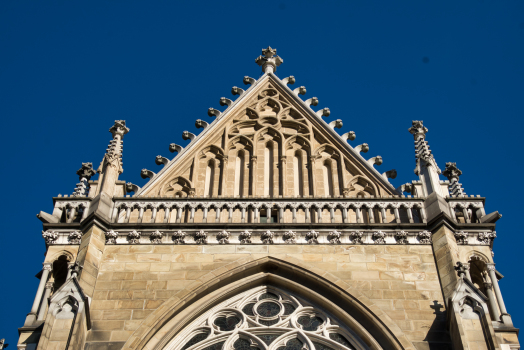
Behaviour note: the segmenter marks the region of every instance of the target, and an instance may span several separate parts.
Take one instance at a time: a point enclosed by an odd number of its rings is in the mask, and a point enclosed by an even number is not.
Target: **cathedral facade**
[[[274,73],[283,61],[270,46],[256,61],[264,73],[258,80],[245,76],[245,89],[232,87],[233,98],[220,98],[221,111],[211,108],[207,111],[213,122],[196,120],[199,136],[184,130],[182,137],[190,142],[185,148],[174,143],[168,147],[175,157],[155,157],[161,171],[142,170],[141,176],[149,181],[142,187],[121,180],[123,141],[130,128],[120,119],[110,129],[112,140],[96,172],[91,163],[83,163],[78,173],[80,180],[73,194],[53,198],[53,213],[39,212],[47,251],[34,301],[19,334],[18,350],[217,350],[519,350],[518,333],[507,310],[498,283],[503,276],[496,270],[492,253],[496,222],[502,215],[484,212],[485,197],[467,195],[459,182],[461,172],[454,163],[446,163],[442,172],[430,150],[423,121],[414,121],[408,130],[415,143],[416,179],[395,189],[388,180],[396,176],[395,169],[381,173],[374,167],[382,163],[381,156],[364,157],[369,145],[355,143],[355,132],[338,133],[343,121],[324,122],[330,109],[316,109],[318,98],[302,99],[305,87],[293,88],[294,76],[281,79]],[[98,180],[90,180],[98,172]]]

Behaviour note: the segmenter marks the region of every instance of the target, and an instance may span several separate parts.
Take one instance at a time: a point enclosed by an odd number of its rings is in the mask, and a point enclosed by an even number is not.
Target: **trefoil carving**
[[[363,239],[363,233],[359,231],[355,231],[350,234],[353,244],[362,244],[363,242],[362,237]]]
[[[467,241],[468,234],[467,232],[461,231],[459,232],[457,232],[454,234],[457,244],[465,245],[468,244],[468,239]]]
[[[385,244],[385,241],[386,233],[385,233],[381,231],[377,231],[372,234],[372,238],[375,244]]]
[[[395,238],[397,242],[397,244],[408,244],[407,233],[406,231],[400,231],[395,233]]]
[[[72,231],[68,236],[68,240],[70,244],[80,244],[82,235],[83,234],[79,231]]]
[[[160,244],[162,243],[162,239],[164,235],[163,233],[157,230],[153,232],[152,232],[150,236],[150,239],[151,243],[156,244]]]
[[[216,237],[219,244],[229,244],[229,240],[230,234],[228,231],[224,230],[218,233]]]
[[[319,233],[313,230],[311,231],[306,233],[306,239],[308,244],[318,244],[318,237]]]
[[[177,230],[179,231],[173,233],[172,238],[172,239],[175,244],[185,244],[185,238],[186,234],[180,230]]]
[[[53,243],[57,240],[58,236],[58,233],[54,231],[48,230],[46,231],[42,231],[42,236],[47,244],[49,244]]]
[[[291,231],[288,231],[283,234],[283,238],[286,244],[292,244],[296,243],[296,233],[290,230]]]
[[[267,232],[262,233],[261,237],[262,243],[267,244],[272,244],[274,243],[273,236],[274,238],[274,233],[268,230],[269,231],[265,231]]]
[[[417,238],[421,244],[430,244],[432,243],[431,232],[427,231],[423,231],[417,234]]]
[[[203,231],[205,230],[201,230],[195,233],[195,243],[198,244],[206,244],[207,242],[207,232]]]
[[[241,232],[239,236],[240,243],[243,244],[247,244],[251,243],[251,235],[252,235],[250,231],[246,230],[242,232]]]
[[[341,242],[341,232],[334,230],[335,231],[331,231],[328,235],[328,239],[331,244],[340,244]]]
[[[116,232],[112,230],[111,230],[105,233],[106,243],[107,244],[116,244],[116,240],[118,237],[118,232]]]

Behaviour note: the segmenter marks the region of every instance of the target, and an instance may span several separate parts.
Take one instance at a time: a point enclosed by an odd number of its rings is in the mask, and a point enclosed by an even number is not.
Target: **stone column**
[[[177,210],[176,223],[181,223],[183,212],[183,207],[181,206],[180,208],[179,206]]]
[[[271,221],[271,206],[268,205],[266,208],[266,211],[267,223],[270,223]]]
[[[334,207],[330,207],[330,213],[331,223],[335,223],[335,218]]]
[[[169,223],[170,215],[170,207],[166,206],[165,207],[165,214],[164,216],[163,223]]]
[[[280,157],[280,167],[281,181],[281,185],[282,191],[280,194],[282,197],[286,196],[287,183],[286,178],[286,169],[287,155],[286,157],[285,155]]]
[[[508,314],[503,300],[498,282],[495,271],[495,264],[493,263],[488,263],[487,266],[488,273],[494,288],[496,298],[502,315],[506,315]]]
[[[32,325],[36,319],[37,315],[38,308],[42,299],[43,292],[49,276],[49,274],[52,270],[52,263],[44,263],[43,266],[42,274],[35,298],[30,312],[27,316],[26,320],[24,325]]]
[[[322,221],[322,207],[318,207],[317,205],[317,223],[321,223]]]
[[[126,216],[124,221],[126,222],[124,223],[129,223],[132,207],[128,205],[126,209]]]
[[[311,218],[310,216],[311,212],[310,214],[311,209],[310,205],[306,205],[308,206],[304,206],[305,220],[306,223],[311,223]]]
[[[251,171],[252,177],[251,181],[252,187],[252,196],[256,196],[256,183],[257,173],[256,175],[257,169],[257,156],[251,156]]]
[[[343,215],[343,223],[347,223],[349,222],[348,217],[348,211],[347,207],[343,207],[342,213]]]
[[[221,196],[225,196],[226,190],[226,184],[227,172],[228,160],[228,156],[224,156],[222,161],[221,178],[221,190],[220,194]]]
[[[279,209],[279,213],[278,222],[280,223],[284,223],[284,206],[280,206],[278,207]]]
[[[228,222],[230,223],[232,222],[233,212],[233,207],[231,206],[227,207],[229,208],[229,213]]]
[[[195,208],[196,207],[192,206],[190,208],[190,216],[189,223],[194,223],[194,220]]]
[[[158,209],[158,204],[156,203],[155,202],[152,206],[152,212],[151,221],[149,222],[154,223],[155,223]]]
[[[241,223],[245,223],[246,208],[247,207],[243,206],[241,208]]]
[[[409,223],[414,223],[413,215],[412,210],[412,205],[410,205],[406,204],[405,207],[407,212],[408,220],[409,218]]]
[[[467,279],[472,282],[472,280],[470,272],[470,265],[469,263],[465,263],[463,264],[464,268],[464,269],[466,276]]]
[[[53,283],[52,282],[48,282],[45,286],[45,290],[41,305],[38,314],[37,321],[41,321],[44,320],[46,314],[47,306],[47,302],[48,300],[53,287]]]
[[[204,206],[203,209],[203,223],[207,223],[208,210],[208,206]]]
[[[145,206],[141,205],[139,207],[139,214],[138,218],[137,223],[142,223],[144,211],[144,207]]]
[[[375,223],[374,215],[373,211],[373,207],[371,206],[372,207],[368,207],[368,211],[369,221],[371,223]]]
[[[259,223],[260,222],[259,217],[259,208],[255,206],[254,209],[254,221],[255,223]]]
[[[292,222],[295,223],[297,222],[296,207],[297,206],[293,206],[292,209]]]
[[[495,297],[492,289],[493,285],[494,284],[485,282],[484,285],[489,302],[489,307],[492,318],[492,321],[499,321],[500,319],[500,315]]]
[[[314,197],[316,194],[316,187],[315,178],[316,180],[315,171],[315,167],[314,169],[315,162],[315,158],[316,157],[312,156],[309,158],[310,178],[310,194],[311,192]]]
[[[221,210],[222,210],[221,206],[219,205],[218,204],[215,208],[216,212],[215,215],[216,213],[215,223],[220,223]]]
[[[356,220],[357,223],[362,223],[362,217],[361,212],[360,205],[358,206],[353,207],[355,208]]]
[[[69,216],[67,220],[67,223],[71,223],[73,221],[76,214],[76,207],[71,207],[69,212]]]

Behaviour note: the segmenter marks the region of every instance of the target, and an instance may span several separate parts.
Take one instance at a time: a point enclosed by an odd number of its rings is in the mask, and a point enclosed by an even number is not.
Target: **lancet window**
[[[212,308],[198,317],[169,342],[164,349],[169,350],[308,350],[363,350],[367,348],[361,340],[348,328],[344,325],[339,323],[335,318],[299,297],[270,286],[260,286],[238,295]]]

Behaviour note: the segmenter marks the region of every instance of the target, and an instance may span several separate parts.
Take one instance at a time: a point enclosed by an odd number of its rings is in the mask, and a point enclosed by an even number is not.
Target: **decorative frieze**
[[[319,243],[318,240],[319,233],[313,230],[312,230],[306,233],[306,240],[308,244],[317,244]]]
[[[247,230],[246,230],[242,232],[241,232],[239,236],[240,243],[243,244],[247,244],[251,243],[251,232]]]
[[[386,235],[385,233],[381,231],[377,231],[372,234],[372,238],[375,244],[385,244],[385,239]]]
[[[359,231],[355,231],[350,234],[352,242],[352,243],[357,244],[361,244],[363,243],[362,236],[363,238],[363,233]]]
[[[207,242],[207,232],[203,231],[205,230],[199,230],[201,231],[197,231],[194,236],[195,236],[195,243],[198,244],[206,244]]]
[[[495,231],[491,232],[480,232],[478,235],[478,240],[480,243],[490,245],[492,242],[497,236]]]
[[[274,243],[273,236],[274,238],[274,233],[268,230],[268,231],[263,232],[261,235],[261,239],[263,244],[272,244]]]
[[[288,244],[292,244],[296,243],[296,233],[290,230],[291,231],[286,231],[283,235],[283,240]]]

